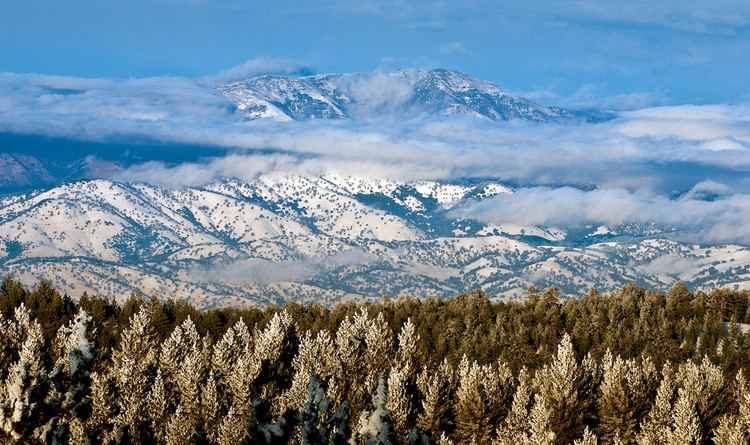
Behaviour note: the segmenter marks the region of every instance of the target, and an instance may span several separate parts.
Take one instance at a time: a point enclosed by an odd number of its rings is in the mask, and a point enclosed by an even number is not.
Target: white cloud
[[[696,269],[698,269],[695,259],[683,257],[677,255],[667,254],[656,258],[649,263],[635,267],[639,273],[649,275],[664,275],[675,276],[676,278],[685,280],[695,276]]]
[[[745,222],[750,218],[750,194],[735,194],[711,200],[695,199],[704,197],[706,191],[725,192],[729,189],[724,184],[703,182],[682,197],[676,199],[645,192],[633,192],[622,189],[600,189],[588,191],[567,187],[554,188],[544,187],[523,188],[512,194],[500,195],[491,199],[466,205],[452,211],[453,215],[473,218],[489,223],[501,225],[508,224],[570,228],[580,228],[593,225],[617,226],[623,224],[656,224],[675,230],[675,237],[688,241],[707,243],[750,243],[750,229]]]
[[[732,106],[726,105],[688,105],[650,108],[623,113],[624,120],[618,127],[618,131],[630,138],[649,137],[658,139],[677,138],[693,141],[710,141],[725,138],[732,138],[739,142],[750,143],[750,106],[741,104]]]
[[[382,119],[390,115],[403,114],[396,111],[402,111],[414,94],[414,90],[411,84],[405,79],[382,72],[378,72],[371,75],[352,78],[348,83],[342,85],[344,90],[352,100],[352,107],[350,111],[355,117],[368,119],[377,118]]]
[[[629,219],[643,222],[647,220],[682,227],[682,237],[695,232],[695,239],[750,241],[740,217],[750,216],[747,208],[750,180],[750,105],[693,105],[648,108],[620,113],[618,118],[601,124],[544,125],[515,122],[492,122],[469,119],[434,120],[424,117],[401,122],[384,120],[279,123],[271,122],[244,122],[239,114],[233,113],[229,103],[210,89],[184,78],[161,78],[122,80],[7,74],[0,74],[0,131],[67,137],[80,140],[130,140],[143,138],[216,147],[216,155],[200,162],[144,162],[110,174],[117,179],[179,186],[205,183],[221,177],[251,178],[267,172],[328,173],[405,180],[495,177],[522,187],[540,186],[465,211],[485,220],[546,225],[600,222],[611,225]],[[366,109],[384,111],[409,103],[411,91],[385,73],[351,85],[349,90]],[[560,185],[597,186],[597,191],[585,192]],[[697,221],[686,227],[682,220]]]
[[[314,277],[320,273],[333,268],[366,265],[373,261],[374,257],[360,249],[350,249],[329,256],[305,258],[300,260],[278,261],[271,261],[259,258],[248,258],[227,263],[192,269],[188,274],[193,279],[199,281],[210,281],[239,284],[261,282],[303,282]]]
[[[647,26],[680,32],[698,34],[737,35],[750,26],[750,8],[745,1],[702,1],[685,2],[677,0],[665,0],[654,2],[641,0],[626,2],[611,0],[600,1],[586,0],[565,4],[564,9],[552,3],[552,10],[561,16],[578,20],[592,20],[601,22]]]
[[[222,71],[214,75],[204,77],[200,80],[209,84],[218,84],[241,80],[261,75],[274,74],[286,75],[305,74],[310,74],[310,68],[289,59],[281,58],[258,57],[249,60],[242,64]]]
[[[461,42],[450,42],[441,45],[438,49],[438,53],[446,55],[457,54],[461,54],[466,53],[466,49]]]
[[[186,78],[103,79],[91,79],[53,76],[0,73],[0,131],[64,136],[93,139],[115,135],[158,135],[159,129],[167,126],[202,127],[221,121],[232,121],[231,104],[211,91]]]
[[[687,199],[694,199],[705,200],[710,198],[713,196],[731,195],[731,188],[725,184],[712,180],[705,180],[698,183],[689,191],[683,196]]]
[[[578,88],[573,94],[566,96],[550,90],[537,90],[520,93],[525,97],[543,104],[551,104],[576,109],[593,109],[615,111],[629,111],[666,105],[670,102],[668,96],[662,92],[640,91],[624,94],[606,95],[606,85],[600,84],[587,84]]]

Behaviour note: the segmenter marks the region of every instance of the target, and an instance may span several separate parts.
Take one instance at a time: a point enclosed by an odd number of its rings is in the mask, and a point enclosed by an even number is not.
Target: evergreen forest
[[[346,302],[330,307],[289,303],[282,306],[229,308],[200,311],[182,300],[131,295],[120,304],[110,299],[84,294],[76,300],[61,294],[47,281],[28,289],[8,275],[0,286],[0,443],[47,444],[379,444],[591,445],[596,444],[748,444],[750,440],[750,291],[723,289],[692,291],[680,282],[664,294],[632,285],[605,294],[593,290],[577,298],[562,298],[557,290],[528,288],[522,301],[493,301],[479,290],[446,299],[385,298],[372,302]]]

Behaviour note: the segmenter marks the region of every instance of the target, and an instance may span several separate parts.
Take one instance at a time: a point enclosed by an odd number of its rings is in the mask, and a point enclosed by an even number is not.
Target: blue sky
[[[718,0],[678,1],[508,1],[320,0],[316,1],[166,0],[0,0],[0,71],[90,77],[205,76],[260,57],[272,60],[284,59],[315,72],[360,71],[406,67],[445,67],[460,70],[545,102],[579,102],[610,97],[620,101],[643,101],[643,105],[746,101],[750,90],[750,2]]]

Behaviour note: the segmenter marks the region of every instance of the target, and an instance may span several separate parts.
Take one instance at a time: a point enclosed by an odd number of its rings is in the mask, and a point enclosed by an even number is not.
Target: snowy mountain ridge
[[[281,121],[327,119],[348,119],[382,117],[413,117],[425,114],[435,116],[469,116],[498,121],[517,119],[540,122],[551,122],[574,118],[575,113],[562,108],[542,106],[522,97],[511,94],[489,82],[477,80],[459,72],[442,69],[405,69],[391,72],[339,74],[328,74],[300,77],[267,75],[221,85],[217,89],[218,93],[229,99],[247,119],[269,119]]]
[[[557,286],[567,295],[581,294],[594,286],[604,291],[632,282],[660,289],[682,279],[693,286],[750,285],[750,249],[738,246],[701,247],[663,239],[663,234],[617,236],[621,228],[591,227],[588,234],[571,234],[562,229],[539,227],[499,227],[454,217],[446,209],[514,190],[501,182],[487,181],[470,184],[445,182],[401,182],[337,176],[264,176],[251,181],[219,180],[203,186],[178,189],[100,180],[70,182],[53,188],[8,196],[0,200],[0,267],[30,284],[44,277],[74,297],[86,291],[124,299],[132,291],[164,297],[185,298],[202,307],[251,303],[264,304],[293,300],[328,304],[348,298],[375,298],[385,295],[447,296],[474,288],[482,288],[493,298],[518,298],[528,285]]]

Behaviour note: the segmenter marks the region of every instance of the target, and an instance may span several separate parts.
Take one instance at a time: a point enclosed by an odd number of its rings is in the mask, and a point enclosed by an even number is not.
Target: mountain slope
[[[574,113],[561,108],[541,106],[519,96],[512,95],[491,83],[477,80],[459,72],[440,69],[433,70],[409,69],[383,73],[329,74],[302,77],[262,76],[219,86],[217,91],[234,103],[237,109],[249,119],[300,120],[368,118],[388,116],[393,117],[414,117],[424,114],[434,116],[468,116],[484,118],[496,121],[515,119],[542,122],[550,122],[573,117]]]
[[[265,304],[293,300],[328,304],[346,298],[378,297],[385,294],[448,295],[479,287],[495,298],[517,298],[528,285],[557,286],[567,295],[584,293],[592,286],[605,291],[630,282],[661,289],[681,279],[693,286],[750,285],[750,249],[737,246],[699,247],[662,239],[661,233],[616,235],[618,227],[610,231],[593,227],[584,235],[547,227],[497,227],[451,217],[447,209],[500,193],[513,193],[512,189],[498,182],[473,183],[403,182],[332,176],[262,176],[252,181],[222,180],[200,187],[173,189],[100,180],[74,182],[46,190],[11,196],[0,200],[0,267],[30,284],[43,277],[75,296],[86,291],[124,299],[133,290],[164,297],[188,298],[202,307],[242,303]]]

